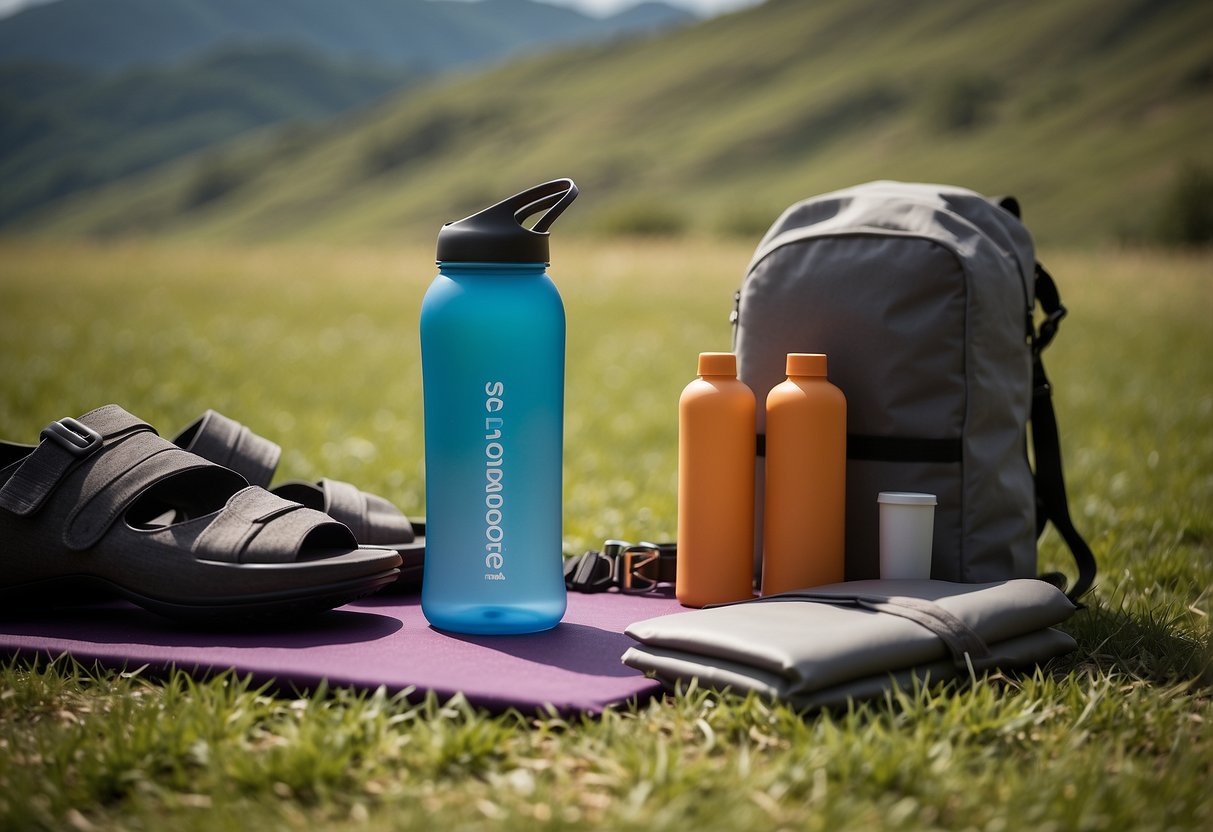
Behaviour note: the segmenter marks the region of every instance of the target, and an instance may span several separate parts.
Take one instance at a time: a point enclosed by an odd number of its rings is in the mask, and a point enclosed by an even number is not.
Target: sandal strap
[[[307,534],[321,526],[329,526],[345,531],[350,549],[358,546],[348,530],[323,513],[282,498],[256,486],[250,486],[233,495],[224,508],[196,539],[192,548],[195,556],[209,560],[233,563],[265,563],[288,562],[297,559]]]
[[[155,429],[118,406],[110,404],[86,413],[78,420],[67,418],[53,422],[42,432],[40,444],[30,453],[0,490],[0,507],[20,516],[31,515],[40,509],[50,495],[69,473],[103,447],[115,444],[134,434],[147,432],[155,436]]]
[[[277,467],[281,454],[281,448],[275,443],[258,435],[242,424],[213,410],[207,410],[202,416],[178,435],[175,442],[186,450],[239,473],[251,484],[267,488]]]
[[[325,513],[350,528],[358,541],[368,541],[369,512],[366,495],[354,485],[346,482],[324,478],[319,484],[324,494],[324,505]]]
[[[360,545],[391,548],[410,544],[416,540],[416,532],[410,520],[393,504],[381,496],[363,491],[348,483],[329,479],[323,479],[317,482],[290,481],[277,486],[272,490],[283,498],[296,501],[308,507],[321,511],[340,522],[353,531]]]
[[[75,505],[67,519],[62,540],[69,550],[78,551],[93,547],[139,495],[160,481],[182,472],[217,466],[183,450],[155,434],[145,432],[127,436],[100,456],[84,476]]]
[[[338,480],[323,479],[318,483],[324,495],[324,512],[351,528],[360,544],[370,546],[407,544],[415,540],[415,531],[409,519],[393,504],[384,498],[361,490],[355,486]]]

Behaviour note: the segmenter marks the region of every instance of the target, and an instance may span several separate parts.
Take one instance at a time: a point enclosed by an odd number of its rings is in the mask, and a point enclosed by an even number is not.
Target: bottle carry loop
[[[559,179],[536,186],[517,195],[512,200],[533,200],[514,211],[514,218],[521,224],[529,217],[546,209],[546,213],[529,229],[533,232],[547,233],[554,222],[575,199],[579,193],[577,187],[571,179]]]

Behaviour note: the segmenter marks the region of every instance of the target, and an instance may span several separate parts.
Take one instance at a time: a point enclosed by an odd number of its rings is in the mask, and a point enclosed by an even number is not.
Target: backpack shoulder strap
[[[1051,522],[1061,535],[1074,557],[1079,573],[1077,582],[1067,596],[1075,601],[1092,587],[1097,571],[1094,555],[1084,539],[1074,526],[1069,511],[1062,467],[1059,433],[1052,400],[1052,390],[1041,359],[1041,353],[1054,337],[1059,323],[1067,314],[1051,275],[1037,262],[1035,282],[1037,300],[1046,316],[1033,339],[1033,394],[1030,417],[1035,466],[1038,536],[1042,533],[1047,522]]]

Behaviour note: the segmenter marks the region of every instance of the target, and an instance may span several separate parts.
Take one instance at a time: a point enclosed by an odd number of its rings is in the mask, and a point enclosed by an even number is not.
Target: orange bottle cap
[[[698,375],[703,376],[711,375],[716,376],[737,376],[736,357],[733,353],[721,352],[701,352],[698,358]]]
[[[827,375],[827,356],[822,354],[789,353],[786,358],[786,375],[791,376],[819,376],[823,377]]]

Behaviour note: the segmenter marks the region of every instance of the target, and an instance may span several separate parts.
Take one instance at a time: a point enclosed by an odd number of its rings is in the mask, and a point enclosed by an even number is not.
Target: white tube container
[[[878,497],[880,521],[879,542],[880,579],[908,580],[930,579],[931,573],[934,516],[937,503],[936,495],[904,492],[881,492]]]

